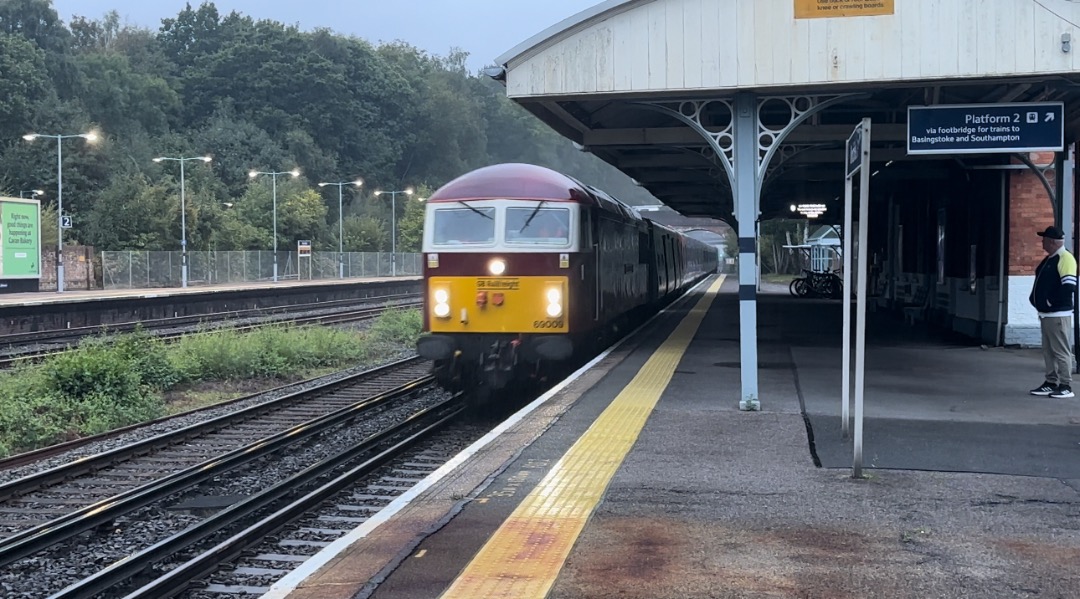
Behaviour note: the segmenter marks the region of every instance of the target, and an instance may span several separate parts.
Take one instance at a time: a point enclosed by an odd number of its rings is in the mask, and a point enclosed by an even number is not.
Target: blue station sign
[[[1064,108],[1061,102],[1044,103],[974,104],[967,105],[908,106],[907,153],[911,155],[922,154],[1000,153],[1043,151],[1060,151],[1064,149]]]
[[[851,177],[857,172],[862,165],[863,150],[862,146],[863,126],[861,122],[855,128],[847,140],[845,158],[845,171],[846,177]]]

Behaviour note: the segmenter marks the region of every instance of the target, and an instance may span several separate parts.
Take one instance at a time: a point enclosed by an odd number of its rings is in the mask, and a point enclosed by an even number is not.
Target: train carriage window
[[[450,209],[439,209],[434,211],[434,244],[443,246],[452,245],[476,245],[493,243],[495,238],[495,208],[452,208]]]
[[[516,244],[530,244],[567,245],[570,240],[570,209],[561,208],[506,208],[506,222],[505,239],[507,243]]]

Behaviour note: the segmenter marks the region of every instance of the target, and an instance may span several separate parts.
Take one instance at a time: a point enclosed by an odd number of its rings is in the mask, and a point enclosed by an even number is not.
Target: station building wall
[[[1004,333],[1004,343],[1032,347],[1041,346],[1041,335],[1037,314],[1027,300],[1034,283],[1034,269],[1045,256],[1040,239],[1035,233],[1055,223],[1054,211],[1045,187],[1035,174],[1028,169],[1008,171],[1009,218],[1008,271],[1008,318]],[[1029,157],[1036,165],[1053,165],[1054,152],[1032,153]],[[1055,185],[1055,172],[1049,169],[1044,174],[1051,185]]]
[[[1011,170],[958,170],[946,180],[904,180],[882,192],[873,206],[871,238],[872,271],[875,275],[877,302],[905,315],[910,320],[921,321],[989,343],[1035,347],[1040,345],[1039,319],[1027,299],[1034,281],[1034,269],[1045,255],[1036,232],[1055,222],[1054,211],[1044,184],[1027,168]],[[1035,164],[1053,165],[1053,152],[1030,155]],[[1044,174],[1053,186],[1056,174],[1050,168]]]
[[[914,322],[921,321],[992,344],[998,336],[999,320],[1004,327],[1008,297],[1002,288],[1001,257],[1006,240],[1002,239],[1004,171],[957,170],[948,179],[917,179],[902,181],[886,190],[876,203],[881,215],[872,215],[873,270],[877,279],[876,291],[879,303],[903,314],[905,318]]]

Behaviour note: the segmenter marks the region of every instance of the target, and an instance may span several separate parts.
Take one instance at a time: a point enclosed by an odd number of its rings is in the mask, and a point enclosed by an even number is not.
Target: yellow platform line
[[[445,599],[511,598],[515,599],[542,598],[549,592],[571,549],[616,472],[635,442],[694,336],[725,278],[721,275],[634,377],[583,435],[552,468],[493,535],[441,597]]]

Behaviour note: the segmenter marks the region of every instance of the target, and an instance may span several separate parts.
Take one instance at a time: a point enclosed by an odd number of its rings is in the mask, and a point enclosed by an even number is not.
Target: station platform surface
[[[7,306],[56,304],[101,301],[121,299],[156,298],[171,296],[211,294],[249,290],[262,290],[320,286],[351,285],[399,280],[404,281],[420,281],[422,276],[402,276],[400,277],[327,279],[311,280],[283,280],[278,282],[266,281],[213,285],[165,288],[148,288],[101,290],[89,290],[67,289],[62,293],[52,291],[0,294],[0,308]]]
[[[758,297],[761,412],[739,412],[740,385],[737,280],[713,278],[565,384],[560,384],[384,510],[273,586],[264,598],[581,597],[659,598],[1080,597],[1080,399],[1058,400],[1030,396],[1027,390],[1042,382],[1043,364],[1039,350],[989,348],[949,342],[878,314],[868,319],[863,478],[852,477],[852,441],[841,436],[841,305],[769,293]]]

